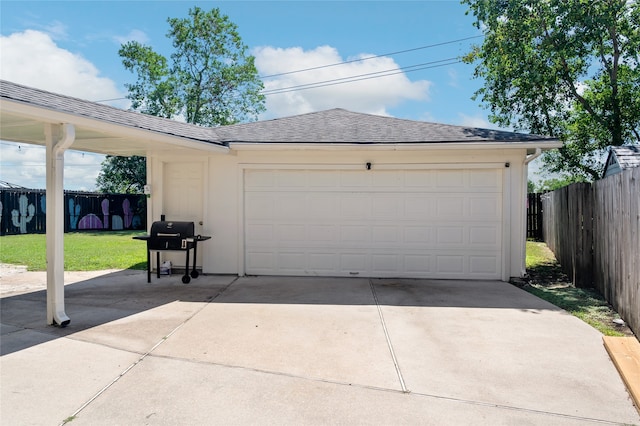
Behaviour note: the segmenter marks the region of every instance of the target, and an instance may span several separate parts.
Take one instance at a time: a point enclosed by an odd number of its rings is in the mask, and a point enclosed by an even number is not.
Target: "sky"
[[[21,1],[1,0],[0,5],[0,79],[127,109],[129,105],[125,84],[135,82],[135,76],[124,68],[117,51],[126,41],[139,41],[168,57],[171,53],[167,18],[186,18],[190,8],[196,6],[208,10],[216,7],[238,26],[239,34],[253,56],[266,90],[285,89],[301,85],[357,76],[357,81],[302,90],[286,90],[266,96],[266,111],[258,118],[269,119],[335,108],[407,119],[486,128],[496,128],[487,118],[489,112],[471,97],[483,82],[473,78],[474,66],[462,63],[459,58],[482,41],[482,32],[473,26],[474,18],[458,0],[424,1],[216,1]],[[45,153],[43,147],[0,141],[0,180],[30,188],[45,188]],[[93,190],[104,156],[70,150],[65,155],[65,189]]]

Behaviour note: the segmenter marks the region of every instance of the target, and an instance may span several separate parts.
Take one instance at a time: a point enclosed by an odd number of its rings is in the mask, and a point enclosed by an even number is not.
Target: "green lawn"
[[[578,288],[574,287],[568,278],[562,271],[553,254],[548,248],[545,243],[528,241],[527,246],[526,266],[529,277],[529,284],[523,287],[527,291],[563,309],[597,329],[604,334],[610,336],[623,336],[631,333],[627,327],[620,327],[613,324],[613,319],[620,317],[606,301],[599,292],[593,289]]]
[[[146,269],[146,242],[131,239],[136,235],[142,235],[146,232],[134,231],[113,231],[111,232],[84,232],[68,233],[64,235],[64,258],[65,270],[72,271],[86,271],[112,269]],[[0,236],[0,263],[6,263],[20,265],[26,265],[29,271],[46,271],[46,237],[42,234],[28,234],[25,235]]]

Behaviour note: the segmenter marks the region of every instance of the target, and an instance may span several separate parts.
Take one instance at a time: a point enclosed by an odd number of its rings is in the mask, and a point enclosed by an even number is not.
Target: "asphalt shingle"
[[[40,107],[115,124],[201,141],[226,145],[230,143],[283,143],[298,144],[319,143],[342,144],[451,143],[490,143],[548,142],[557,140],[543,136],[417,121],[353,112],[342,109],[334,109],[282,118],[213,128],[209,128],[121,109],[25,86],[6,81],[0,81],[0,97]]]
[[[220,141],[227,143],[321,143],[376,144],[413,143],[516,142],[551,141],[556,139],[535,135],[485,129],[416,121],[353,112],[342,109],[332,109],[324,111],[252,123],[240,124],[216,128],[215,131]]]
[[[615,154],[615,156],[620,166],[620,170],[625,170],[631,168],[640,166],[640,146],[636,145],[629,145],[627,146],[623,146],[611,147],[611,149]]]
[[[42,90],[33,88],[2,80],[0,84],[0,95],[2,99],[8,99],[51,110],[62,112],[115,124],[196,140],[216,143],[212,129],[178,121],[125,110],[73,97],[57,94]]]

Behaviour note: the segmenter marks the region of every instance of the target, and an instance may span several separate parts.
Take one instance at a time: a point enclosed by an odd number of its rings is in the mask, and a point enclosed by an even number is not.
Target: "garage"
[[[311,169],[250,169],[244,169],[244,255],[246,273],[258,275],[307,275],[332,276],[499,279],[502,274],[504,221],[503,178],[504,164],[483,164],[391,165],[351,168],[346,166],[336,169],[325,168]]]
[[[0,85],[0,124],[3,140],[47,146],[47,323],[65,324],[69,321],[64,309],[63,206],[64,151],[70,149],[114,155],[145,155],[147,159],[147,224],[166,216],[194,222],[200,234],[213,237],[198,253],[202,274],[391,277],[508,280],[525,274],[527,165],[546,150],[563,146],[557,138],[506,131],[411,120],[336,109],[212,128],[167,120],[3,81]]]

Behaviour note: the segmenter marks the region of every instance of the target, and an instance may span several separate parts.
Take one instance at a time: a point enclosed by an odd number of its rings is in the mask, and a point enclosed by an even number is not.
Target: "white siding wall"
[[[522,231],[524,224],[526,186],[523,182],[525,149],[469,150],[471,149],[442,151],[431,150],[399,151],[379,150],[373,146],[374,150],[355,149],[279,151],[271,150],[238,150],[229,155],[211,155],[207,158],[193,156],[192,161],[206,161],[208,178],[203,196],[205,214],[203,233],[214,237],[199,248],[203,255],[202,262],[205,273],[236,274],[243,272],[243,188],[243,173],[246,168],[313,168],[319,169],[344,168],[364,168],[367,162],[371,162],[373,169],[405,164],[414,167],[430,164],[510,164],[505,170],[504,186],[505,214],[510,216],[510,223],[504,234],[504,277],[520,276],[522,272],[525,235]],[[163,161],[173,161],[172,157],[152,157],[150,167],[154,173],[151,183],[154,187],[150,205],[153,211],[149,214],[152,220],[158,220],[162,209],[162,176],[158,176]],[[189,159],[180,158],[181,163]]]

